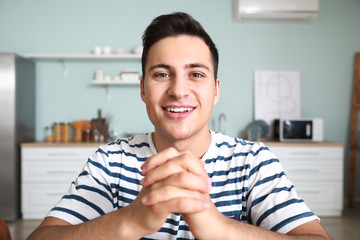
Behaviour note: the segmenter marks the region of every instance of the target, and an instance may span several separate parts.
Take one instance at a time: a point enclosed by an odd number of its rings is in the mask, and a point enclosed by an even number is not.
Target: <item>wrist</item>
[[[126,207],[118,210],[116,212],[120,223],[118,229],[118,239],[139,239],[147,234],[143,229],[141,225],[137,220],[134,213],[132,212],[131,205],[130,205]]]

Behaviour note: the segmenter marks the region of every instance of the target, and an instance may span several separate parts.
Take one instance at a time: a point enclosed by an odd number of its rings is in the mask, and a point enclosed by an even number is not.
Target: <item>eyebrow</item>
[[[158,64],[151,66],[148,71],[150,71],[157,68],[163,68],[168,69],[172,68],[168,65],[164,64]]]
[[[206,65],[198,63],[194,63],[190,64],[186,64],[184,68],[184,69],[199,68],[203,68],[210,72],[210,70]],[[164,64],[158,64],[151,66],[148,71],[150,71],[154,69],[159,68],[170,69],[171,67],[170,65]]]
[[[206,65],[198,63],[192,63],[194,64],[189,64],[185,65],[185,69],[198,68],[203,68],[207,70],[207,71],[211,71],[210,70]]]

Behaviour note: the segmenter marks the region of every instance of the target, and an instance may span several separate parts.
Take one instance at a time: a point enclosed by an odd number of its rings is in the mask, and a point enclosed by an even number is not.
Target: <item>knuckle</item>
[[[177,174],[177,181],[181,183],[183,183],[187,182],[188,178],[188,176],[187,172],[181,172]]]
[[[165,195],[168,196],[168,197],[173,195],[174,194],[174,190],[173,187],[169,186],[165,186],[163,190]]]

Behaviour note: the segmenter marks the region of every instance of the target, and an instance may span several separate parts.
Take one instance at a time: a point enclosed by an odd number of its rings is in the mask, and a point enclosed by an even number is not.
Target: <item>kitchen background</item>
[[[0,52],[13,52],[23,55],[30,53],[91,53],[94,46],[124,47],[129,51],[141,42],[142,33],[153,18],[161,14],[177,11],[184,11],[189,13],[202,23],[218,47],[220,56],[219,75],[222,81],[222,96],[214,111],[212,125],[217,131],[217,120],[220,113],[225,113],[227,117],[221,128],[230,135],[243,137],[243,132],[247,125],[253,121],[253,70],[299,70],[301,75],[301,108],[303,117],[319,117],[325,120],[324,138],[329,141],[345,142],[345,198],[347,194],[347,187],[349,163],[349,148],[352,90],[354,66],[354,54],[360,50],[360,0],[320,0],[319,17],[312,23],[284,23],[264,22],[258,23],[234,22],[232,16],[232,0],[151,0],[105,0],[75,1],[67,0],[59,1],[37,0],[0,0]],[[139,86],[108,86],[108,94],[105,87],[90,85],[96,70],[101,68],[106,75],[115,75],[128,68],[140,70],[140,60],[74,61],[66,61],[65,68],[61,61],[36,60],[36,141],[43,141],[45,137],[45,127],[50,126],[55,122],[68,122],[96,118],[98,109],[102,109],[103,117],[114,116],[113,130],[119,134],[145,132],[152,130],[152,126],[147,117],[145,107],[140,98]],[[360,186],[357,185],[356,197],[360,199]]]

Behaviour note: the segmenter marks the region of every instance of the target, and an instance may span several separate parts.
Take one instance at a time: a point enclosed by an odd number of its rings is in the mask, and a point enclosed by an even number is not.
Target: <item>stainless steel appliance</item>
[[[17,220],[20,216],[20,142],[34,141],[35,135],[35,66],[33,62],[12,53],[0,53],[0,104],[1,108],[0,115],[0,218],[9,221]]]

